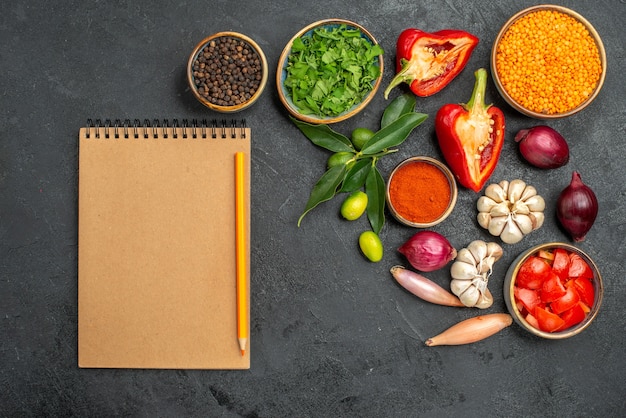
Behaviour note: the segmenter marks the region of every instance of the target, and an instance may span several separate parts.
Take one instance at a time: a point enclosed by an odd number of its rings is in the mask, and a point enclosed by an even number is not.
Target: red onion
[[[457,253],[455,249],[445,237],[438,233],[433,231],[420,231],[415,234],[400,247],[397,250],[406,257],[409,262],[414,268],[423,272],[427,272],[437,270],[443,267],[450,261],[456,257]]]
[[[519,143],[519,150],[524,159],[533,166],[544,169],[557,168],[566,164],[569,160],[569,147],[562,135],[552,128],[544,125],[540,125],[527,129],[523,129],[518,132],[515,137],[515,141]]]
[[[572,237],[575,242],[580,242],[584,241],[586,234],[591,228],[596,218],[598,211],[598,201],[592,189],[583,183],[579,173],[574,171],[572,175],[571,183],[562,191],[557,200],[557,217],[563,227]]]

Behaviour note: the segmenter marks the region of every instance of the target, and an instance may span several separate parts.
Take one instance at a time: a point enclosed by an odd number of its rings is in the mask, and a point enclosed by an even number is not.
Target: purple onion
[[[552,128],[544,125],[540,125],[527,129],[523,129],[518,132],[515,137],[515,141],[519,143],[519,150],[524,159],[533,166],[544,169],[558,168],[566,164],[569,160],[569,147],[562,135]]]
[[[597,216],[598,210],[598,201],[592,189],[583,183],[579,173],[574,171],[572,175],[571,183],[562,191],[557,200],[557,217],[562,226],[572,237],[575,242],[580,242],[584,241],[586,234],[591,228]]]
[[[443,267],[450,261],[456,257],[457,253],[455,249],[445,237],[438,233],[433,231],[420,231],[415,234],[400,247],[397,250],[404,255],[412,266],[419,271],[426,272],[437,270]]]

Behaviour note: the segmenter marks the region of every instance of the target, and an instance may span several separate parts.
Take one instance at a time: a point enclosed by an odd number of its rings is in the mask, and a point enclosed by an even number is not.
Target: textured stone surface
[[[417,154],[441,158],[434,135],[434,114],[442,104],[468,100],[476,68],[489,65],[489,51],[499,28],[511,14],[536,2],[482,1],[276,1],[261,5],[251,1],[47,2],[5,2],[0,15],[0,91],[3,109],[0,123],[0,416],[238,416],[261,417],[300,416],[618,416],[626,414],[624,391],[626,333],[625,244],[625,86],[623,73],[626,6],[623,1],[563,2],[588,18],[603,37],[609,61],[606,83],[596,102],[579,115],[548,123],[569,140],[572,160],[563,168],[544,172],[522,163],[512,138],[519,129],[539,124],[506,107],[490,81],[486,98],[507,112],[507,139],[493,180],[521,178],[536,187],[547,200],[546,225],[515,245],[505,246],[504,258],[497,263],[489,286],[496,299],[490,312],[505,311],[501,283],[511,259],[530,246],[547,241],[569,241],[554,217],[555,199],[577,169],[601,201],[599,219],[581,246],[600,266],[606,285],[604,305],[595,323],[583,334],[564,342],[538,340],[514,325],[490,339],[467,346],[426,348],[423,341],[477,311],[434,306],[421,302],[397,286],[389,273],[390,266],[404,262],[395,249],[414,232],[389,219],[381,234],[387,253],[379,264],[368,263],[359,253],[356,237],[369,226],[365,218],[350,224],[339,217],[340,198],[319,206],[305,218],[300,229],[295,225],[314,183],[323,171],[327,153],[309,143],[291,122],[277,97],[274,76],[278,58],[287,41],[303,26],[320,18],[343,17],[362,23],[386,49],[384,87],[393,75],[395,41],[401,30],[411,26],[433,31],[448,27],[466,29],[482,39],[466,69],[447,89],[428,99],[418,99],[418,109],[431,115],[395,154],[379,163],[384,176],[402,159]],[[188,55],[201,38],[221,30],[241,31],[256,40],[266,53],[271,71],[268,88],[257,104],[237,115],[253,127],[252,256],[252,366],[249,371],[83,370],[77,368],[77,132],[88,118],[223,118],[203,108],[187,89],[184,72]],[[491,239],[475,222],[475,193],[462,189],[453,215],[436,228],[459,249],[475,239]],[[381,92],[358,117],[333,127],[346,134],[359,125],[376,129],[386,103]],[[449,282],[447,269],[427,275],[444,286]]]

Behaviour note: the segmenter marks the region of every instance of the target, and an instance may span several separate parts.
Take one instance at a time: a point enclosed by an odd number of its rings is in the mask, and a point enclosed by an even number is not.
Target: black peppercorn
[[[227,36],[214,38],[199,52],[192,66],[194,83],[199,94],[211,103],[221,106],[229,106],[240,105],[250,98],[259,87],[263,78],[261,60],[257,51],[243,40]]]

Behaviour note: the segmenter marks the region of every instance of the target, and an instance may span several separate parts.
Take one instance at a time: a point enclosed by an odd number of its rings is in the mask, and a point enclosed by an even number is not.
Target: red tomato
[[[540,329],[546,332],[553,332],[561,328],[565,323],[565,321],[557,315],[539,306],[536,308],[534,313],[538,323]]]
[[[516,281],[516,286],[523,287],[530,289],[537,289],[541,288],[543,282],[549,275],[552,267],[544,260],[536,256],[529,256],[521,266],[517,274]]]
[[[536,317],[529,313],[525,316],[526,323],[527,322],[533,327],[539,329],[539,325],[537,320]]]
[[[514,295],[517,301],[521,302],[526,311],[530,313],[534,312],[535,307],[541,303],[541,300],[537,291],[531,289],[521,288],[516,286],[514,289]]]
[[[569,257],[570,259],[569,277],[572,277],[584,279],[593,279],[593,273],[590,267],[584,259],[575,253],[570,253]]]
[[[560,314],[570,309],[575,306],[577,306],[580,299],[579,295],[576,290],[572,287],[568,287],[565,294],[560,298],[552,302],[550,306],[553,312],[557,314]]]
[[[568,252],[564,249],[560,248],[554,249],[554,259],[552,269],[562,280],[566,280],[569,276],[570,260]]]
[[[579,294],[581,299],[586,305],[591,306],[593,305],[595,297],[595,290],[593,285],[591,281],[586,279],[578,278],[574,280],[574,285]]]
[[[579,302],[570,309],[564,312],[561,316],[564,322],[563,326],[557,331],[562,331],[572,327],[580,323],[585,319],[586,313]]]
[[[578,254],[562,249],[541,250],[531,256],[521,265],[517,275],[514,290],[515,302],[521,314],[531,326],[546,332],[561,331],[570,328],[584,320],[594,303],[595,293],[593,272],[589,264]]]
[[[586,314],[590,312],[591,310],[591,308],[583,302],[581,301],[579,301],[579,304],[580,306]]]
[[[566,290],[561,281],[558,275],[551,271],[548,279],[543,282],[541,290],[541,301],[548,303],[555,301],[562,297],[566,294]]]

